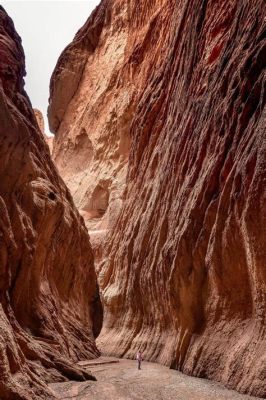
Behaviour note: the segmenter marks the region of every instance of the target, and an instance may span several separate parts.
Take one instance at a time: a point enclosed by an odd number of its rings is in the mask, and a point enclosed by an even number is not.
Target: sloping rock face
[[[76,36],[73,42],[68,46],[59,59],[51,80],[51,95],[48,113],[51,132],[56,133],[54,143],[53,158],[61,174],[72,193],[75,203],[84,219],[90,234],[96,262],[102,258],[102,245],[108,231],[115,225],[122,203],[122,195],[125,184],[130,143],[129,128],[136,106],[136,94],[141,83],[141,74],[138,81],[128,80],[129,69],[124,69],[129,27],[127,19],[128,6],[123,0],[115,2],[114,7],[110,1],[103,1]]]
[[[77,205],[91,216],[95,217],[93,193],[97,188],[96,202],[104,198],[105,210],[107,203],[104,190],[109,189],[109,210],[111,205],[110,182],[119,184],[119,204],[113,224],[109,225],[110,232],[99,269],[100,284],[104,303],[104,324],[98,343],[106,354],[133,357],[140,348],[145,359],[159,362],[193,375],[218,380],[237,390],[266,397],[266,313],[265,168],[266,164],[265,103],[265,18],[266,6],[263,0],[232,1],[222,0],[151,0],[127,1],[114,0],[102,2],[60,58],[51,81],[50,124],[56,135],[55,160],[72,191]],[[121,141],[127,144],[119,154],[113,151]],[[100,224],[105,218],[98,214]]]
[[[48,136],[45,132],[45,127],[43,115],[41,111],[35,108],[34,111],[35,116],[39,127],[43,135],[45,140],[48,145],[51,154],[52,154],[53,148],[53,138],[52,136]]]
[[[86,228],[63,181],[59,176],[51,159],[48,147],[39,129],[29,100],[24,90],[24,55],[20,38],[15,31],[13,23],[1,6],[0,9],[0,201],[0,398],[4,400],[29,399],[52,399],[53,395],[46,383],[68,379],[83,380],[94,377],[79,368],[72,366],[75,361],[85,358],[93,358],[99,355],[94,339],[99,329],[95,312],[100,306],[92,252]]]
[[[45,135],[45,127],[43,115],[41,111],[35,108],[33,110],[39,127],[41,132],[42,132],[43,135]]]

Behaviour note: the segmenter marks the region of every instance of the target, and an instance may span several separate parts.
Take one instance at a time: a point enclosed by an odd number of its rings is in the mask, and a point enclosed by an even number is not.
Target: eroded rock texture
[[[94,337],[98,334],[97,319],[94,325],[95,311],[99,306],[96,278],[93,265],[93,257],[86,228],[63,181],[59,176],[51,160],[48,147],[39,129],[29,100],[24,90],[24,55],[20,38],[15,31],[13,23],[1,6],[0,9],[0,201],[0,399],[53,399],[53,394],[45,383],[67,379],[82,380],[93,377],[81,369],[74,367],[74,362],[81,359],[97,357],[99,353],[96,347]]]
[[[218,380],[242,392],[266,397],[266,316],[265,167],[266,161],[265,112],[265,0],[152,0],[103,1],[61,56],[51,81],[50,124],[56,135],[54,158],[73,194],[77,205],[84,213],[90,230],[93,225],[99,230],[107,227],[111,230],[99,270],[100,282],[105,307],[104,324],[99,343],[105,353],[133,358],[138,348],[143,350],[145,359],[160,362],[193,375]],[[119,216],[110,223],[112,204]]]
[[[35,108],[34,111],[35,116],[39,127],[43,135],[45,140],[48,145],[51,154],[52,154],[53,148],[53,136],[48,136],[45,131],[45,127],[43,115],[41,111]]]
[[[136,105],[136,97],[137,89],[141,84],[141,74],[138,81],[128,80],[128,69],[124,69],[128,40],[127,2],[121,0],[114,2],[103,1],[76,36],[73,42],[68,46],[59,59],[51,81],[51,93],[50,104],[48,112],[51,132],[56,133],[54,144],[53,158],[62,176],[70,189],[76,204],[89,230],[96,262],[101,259],[103,241],[106,236],[106,232],[114,226],[121,207],[126,174],[130,142],[129,129]]]

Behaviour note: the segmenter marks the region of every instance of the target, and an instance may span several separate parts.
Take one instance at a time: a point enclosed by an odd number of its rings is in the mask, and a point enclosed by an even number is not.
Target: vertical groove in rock
[[[89,373],[74,365],[80,359],[97,357],[99,353],[96,347],[93,333],[99,333],[99,329],[93,325],[95,309],[100,307],[97,285],[93,262],[93,256],[86,228],[74,205],[71,195],[56,170],[49,153],[48,147],[38,126],[29,100],[24,90],[24,78],[25,73],[24,56],[20,38],[16,32],[12,21],[0,5],[0,209],[0,395],[1,399],[25,399],[29,400],[55,398],[46,383],[69,379],[79,380],[94,379]]]

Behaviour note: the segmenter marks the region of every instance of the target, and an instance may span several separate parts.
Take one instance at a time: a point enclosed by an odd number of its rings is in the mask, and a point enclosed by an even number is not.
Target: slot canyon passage
[[[170,399],[185,400],[266,398],[266,221],[265,214],[266,152],[266,71],[266,2],[262,0],[103,0],[60,56],[51,78],[48,116],[53,138],[46,137],[40,111],[34,110],[24,89],[25,61],[21,40],[4,8],[0,6],[0,360],[0,400],[67,399]],[[145,362],[142,371],[137,371],[134,359],[138,350],[142,351]]]

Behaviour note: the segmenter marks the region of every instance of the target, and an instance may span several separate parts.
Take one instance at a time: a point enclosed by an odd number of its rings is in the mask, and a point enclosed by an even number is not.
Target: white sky
[[[9,15],[13,19],[17,32],[21,37],[26,59],[26,67],[27,75],[25,79],[26,85],[26,90],[31,100],[33,107],[41,110],[45,119],[46,131],[48,134],[48,124],[46,118],[49,94],[49,81],[57,61],[62,51],[72,40],[78,29],[82,27],[94,8],[99,4],[100,0],[4,0],[0,0],[0,4],[4,7]]]

